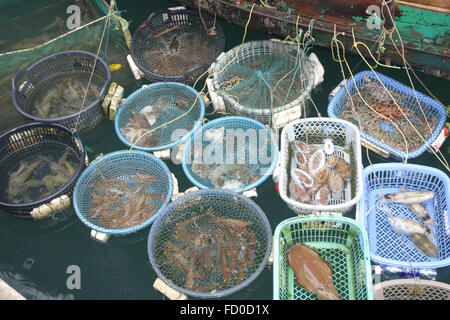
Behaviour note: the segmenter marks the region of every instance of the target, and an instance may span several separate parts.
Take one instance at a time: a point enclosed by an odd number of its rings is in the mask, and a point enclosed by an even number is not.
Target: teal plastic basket
[[[373,291],[370,259],[367,232],[355,220],[343,217],[333,216],[313,216],[309,217],[296,217],[284,221],[277,226],[274,236],[273,300],[318,300],[318,296],[297,285],[294,272],[288,263],[286,254],[289,248],[300,243],[316,248],[323,259],[331,264],[334,284],[341,300],[373,300]]]

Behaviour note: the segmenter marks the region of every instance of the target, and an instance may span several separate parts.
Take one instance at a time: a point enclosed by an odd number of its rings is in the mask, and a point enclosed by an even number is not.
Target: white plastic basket
[[[293,122],[288,125],[282,130],[281,139],[280,165],[279,182],[279,192],[281,197],[293,211],[299,214],[342,214],[347,212],[358,202],[362,195],[362,172],[363,168],[362,164],[360,132],[356,126],[345,120],[326,118],[308,118]],[[329,205],[314,205],[302,203],[291,199],[288,195],[288,188],[290,180],[290,167],[291,159],[290,155],[291,143],[298,139],[310,145],[321,145],[325,139],[330,139],[334,142],[335,149],[333,154],[337,154],[344,158],[351,165],[353,173],[353,178],[344,191],[341,199],[335,200],[330,200]]]
[[[382,282],[374,286],[374,299],[377,300],[450,300],[450,285],[441,282],[417,279],[401,279],[397,280],[394,280]]]

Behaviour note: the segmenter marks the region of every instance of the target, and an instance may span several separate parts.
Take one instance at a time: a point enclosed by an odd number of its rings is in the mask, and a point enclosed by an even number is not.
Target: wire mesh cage
[[[174,8],[165,10],[159,10],[152,13],[133,35],[131,47],[131,56],[138,67],[149,81],[172,81],[181,82],[192,85],[199,76],[204,73],[211,64],[223,50],[225,41],[223,32],[221,28],[210,15],[204,13],[200,16],[196,11],[183,8]]]
[[[271,130],[258,121],[242,117],[227,116],[208,122],[193,133],[186,142],[183,151],[182,164],[185,174],[192,183],[202,189],[217,189],[221,188],[239,192],[243,192],[255,188],[264,182],[274,171],[278,158],[278,145]]]
[[[30,120],[63,125],[74,131],[86,132],[96,126],[103,118],[101,104],[103,99],[106,95],[111,81],[111,73],[107,64],[100,58],[88,52],[71,50],[54,54],[38,61],[25,70],[20,71],[14,76],[12,84],[12,94],[14,106],[19,113]]]
[[[299,214],[325,213],[340,214],[347,212],[358,202],[362,195],[362,164],[360,134],[358,129],[349,122],[338,119],[324,118],[307,118],[290,123],[283,130],[281,136],[281,147],[279,185],[279,192],[281,197],[293,211]]]
[[[274,236],[274,252],[273,291],[274,300],[317,300],[318,296],[312,292],[307,291],[304,287],[299,285],[295,273],[288,260],[288,251],[294,246],[303,244],[317,251],[321,259],[327,263],[331,271],[334,286],[341,300],[373,300],[372,279],[367,233],[355,220],[344,217],[320,215],[322,216],[298,217],[285,220],[277,226]],[[317,271],[318,264],[309,267]]]
[[[419,156],[429,148],[438,136],[446,120],[446,108],[435,100],[403,84],[377,72],[363,71],[346,81],[345,85],[341,86],[330,102],[328,109],[328,115],[333,118],[339,118],[350,121],[360,128],[362,138],[400,158],[414,158]],[[385,91],[377,77],[379,78],[389,91],[389,93]],[[399,106],[394,105],[391,95],[395,98]],[[364,102],[369,103],[370,109]]]
[[[240,290],[247,286],[260,274],[267,263],[271,250],[272,234],[269,222],[263,211],[252,201],[233,192],[213,189],[191,192],[169,204],[153,225],[149,234],[148,251],[151,264],[158,275],[163,281],[176,290],[192,297],[205,298],[215,298],[227,296]]]
[[[204,118],[204,101],[197,91],[191,87],[177,82],[168,82],[164,83],[154,83],[143,89],[138,90],[128,97],[121,106],[115,118],[115,131],[121,141],[130,147],[136,144],[134,148],[147,151],[161,150],[165,149],[172,148],[184,142],[190,136],[188,135],[202,125],[200,120]]]
[[[384,265],[406,268],[416,268],[431,269],[448,266],[450,262],[450,230],[448,216],[448,211],[450,204],[450,184],[449,177],[441,171],[435,168],[411,164],[387,163],[373,165],[365,168],[363,172],[364,190],[363,194],[358,205],[357,218],[368,232],[371,258],[374,262]],[[415,207],[384,199],[391,198],[397,200],[391,196],[404,191],[424,191],[433,193],[433,198],[423,202],[422,207],[426,214],[418,215]],[[406,227],[402,227],[394,221],[400,221],[404,221]],[[404,228],[408,228],[412,234],[405,233]]]
[[[80,139],[77,134],[72,133],[69,129],[55,124],[33,123],[20,126],[5,133],[0,138],[1,153],[0,160],[0,184],[2,192],[0,194],[0,208],[18,218],[24,219],[41,220],[60,211],[70,205],[70,198],[73,192],[75,183],[86,166],[86,155]]]
[[[76,214],[85,225],[96,231],[112,235],[127,235],[142,229],[151,224],[165,207],[172,197],[172,176],[164,162],[149,153],[138,151],[127,151],[123,150],[111,153],[101,157],[90,164],[80,177],[75,187],[73,199]]]
[[[440,282],[428,280],[416,279],[403,279],[399,280],[394,280],[382,282],[374,285],[374,300],[450,300],[450,285]]]
[[[303,111],[302,106],[307,96],[317,83],[314,70],[317,66],[302,52],[296,52],[298,47],[274,41],[252,41],[238,46],[218,57],[213,66],[211,72],[213,76],[212,85],[208,86],[209,92],[217,95],[222,98],[225,109],[232,114],[245,116],[258,120],[265,124],[269,124],[276,113],[293,108]]]

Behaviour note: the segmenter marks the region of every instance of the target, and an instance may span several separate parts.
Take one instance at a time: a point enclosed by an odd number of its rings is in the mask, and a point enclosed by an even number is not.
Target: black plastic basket
[[[10,214],[18,218],[24,219],[41,220],[41,219],[32,214],[33,210],[50,203],[54,200],[63,196],[67,196],[70,199],[72,195],[75,183],[82,172],[86,167],[86,154],[78,134],[72,132],[66,127],[56,124],[40,123],[37,122],[23,125],[9,131],[0,136],[0,208]],[[70,154],[78,159],[77,167],[74,174],[68,182],[54,193],[47,197],[33,202],[16,204],[10,202],[6,194],[8,186],[9,176],[9,172],[23,159],[36,154],[54,152],[61,152],[70,149]],[[53,211],[49,216],[58,211]]]
[[[66,51],[51,55],[38,61],[25,70],[19,71],[14,77],[12,81],[12,95],[14,106],[19,113],[28,119],[35,121],[47,123],[56,123],[64,126],[73,131],[85,132],[94,127],[101,122],[103,116],[101,104],[107,93],[111,82],[111,73],[108,66],[105,61],[91,53],[82,51]],[[81,111],[77,111],[69,115],[53,118],[43,118],[32,115],[31,111],[35,106],[38,99],[66,79],[78,78],[86,87],[88,83],[93,69],[94,71],[90,84],[99,87],[99,93],[96,100],[87,105],[85,105]]]
[[[149,81],[156,82],[160,81],[165,82],[174,81],[192,85],[199,76],[203,74],[223,51],[225,44],[223,29],[216,23],[214,18],[203,12],[201,16],[194,10],[178,8],[176,9],[158,10],[152,13],[147,19],[134,33],[131,46],[131,56],[138,67]]]

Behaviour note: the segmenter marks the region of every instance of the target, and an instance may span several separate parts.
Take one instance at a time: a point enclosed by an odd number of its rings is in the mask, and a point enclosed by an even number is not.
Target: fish
[[[438,258],[439,250],[430,238],[430,237],[424,234],[418,233],[413,233],[408,236],[408,237],[421,252],[427,256],[434,258]]]
[[[296,183],[290,183],[289,188],[290,194],[293,199],[302,203],[306,203],[310,202],[311,198],[307,191],[305,190],[303,186]]]
[[[436,227],[437,227],[437,225],[433,220],[429,214],[428,211],[425,206],[421,203],[416,203],[408,205],[408,208],[418,217],[423,220],[426,225],[430,227],[432,225]],[[405,188],[401,188],[400,191],[403,192],[409,192],[409,190]]]
[[[329,187],[332,192],[332,195],[333,199],[337,200],[341,198],[344,189],[345,183],[341,176],[335,171],[334,170],[329,172],[328,179],[328,183]]]
[[[352,170],[350,164],[343,159],[344,158],[339,158],[339,159],[335,166],[335,169],[344,180],[345,181],[350,181],[352,178]]]
[[[296,162],[298,168],[305,170],[308,168],[308,157],[305,153],[300,151],[295,154],[295,158]]]
[[[329,188],[323,187],[319,189],[319,190],[316,194],[315,199],[315,203],[319,205],[328,205],[329,200],[330,196],[330,193],[328,189]]]
[[[309,156],[310,152],[310,149],[308,145],[301,141],[295,141],[294,145],[297,152],[302,152]]]
[[[317,186],[321,186],[325,184],[328,180],[329,173],[329,169],[326,167],[324,167],[318,172],[314,178],[314,181]]]
[[[306,188],[312,188],[314,184],[314,180],[312,176],[307,173],[306,171],[299,169],[293,169],[291,174],[294,180],[295,181],[299,184],[301,184]]]
[[[396,193],[392,193],[385,195],[385,198],[392,201],[393,202],[403,204],[412,204],[423,203],[430,200],[434,198],[434,192],[427,190],[425,191],[403,191]]]
[[[322,149],[318,149],[320,150],[315,151],[313,155],[311,157],[308,164],[308,168],[310,175],[314,177],[324,166],[325,168],[326,161],[326,157],[325,153]]]
[[[410,219],[390,216],[389,221],[392,227],[399,232],[406,235],[410,235],[414,233],[426,235],[428,235],[434,238],[434,235],[430,228],[426,226],[419,222]]]
[[[290,248],[287,253],[287,258],[289,265],[293,270],[295,274],[297,283],[308,291],[317,295],[320,300],[341,300],[333,282],[332,273],[330,265],[320,257],[316,250],[309,247],[303,244],[297,244]]]
[[[334,155],[332,156],[328,159],[326,163],[326,167],[330,169],[334,169],[340,158],[338,155]]]

